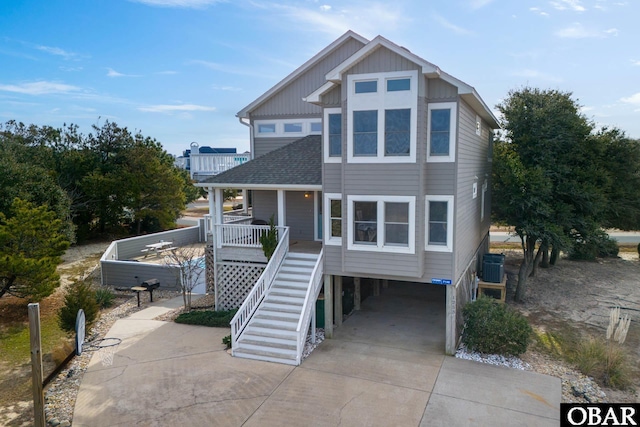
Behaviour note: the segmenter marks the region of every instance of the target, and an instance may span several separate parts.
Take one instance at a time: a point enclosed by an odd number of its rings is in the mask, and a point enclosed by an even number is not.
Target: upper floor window
[[[276,131],[276,124],[274,123],[270,123],[266,124],[259,124],[258,127],[258,133],[262,134],[267,133],[275,133]]]
[[[432,162],[451,162],[455,161],[455,151],[456,123],[457,117],[456,112],[457,104],[449,101],[448,103],[432,103],[428,105],[428,140],[427,161]]]
[[[322,124],[319,120],[318,122],[311,122],[310,125],[310,129],[311,133],[320,134],[322,131]]]
[[[426,242],[425,249],[428,251],[452,252],[453,248],[453,196],[428,196],[425,197],[426,209],[425,219],[426,223]]]
[[[298,119],[285,119],[257,120],[254,122],[255,136],[259,138],[283,138],[281,137],[297,138],[311,134],[322,134],[322,121],[318,118],[300,118]]]
[[[353,156],[376,156],[377,152],[378,112],[375,110],[369,110],[365,111],[353,111]]]
[[[287,133],[302,133],[303,129],[303,127],[302,123],[284,123],[284,132]]]
[[[371,80],[369,81],[359,81],[355,82],[355,93],[373,93],[377,92],[377,80]]]
[[[411,79],[407,78],[403,78],[401,79],[389,79],[386,81],[387,85],[387,92],[400,91],[407,91],[411,89]]]
[[[342,212],[342,195],[338,193],[324,193],[324,228],[325,244],[338,245],[342,244],[342,231],[343,227]]]
[[[324,161],[327,163],[338,163],[342,161],[342,108],[324,108],[323,133],[323,145]]]
[[[347,76],[349,98],[347,104],[347,161],[351,163],[405,163],[416,162],[417,122],[417,99],[418,71],[412,70],[395,72],[351,75]],[[375,91],[366,92],[361,85],[375,83]]]
[[[415,253],[415,196],[363,196],[353,195],[348,197],[347,214],[347,235],[348,249],[353,250],[410,253]]]

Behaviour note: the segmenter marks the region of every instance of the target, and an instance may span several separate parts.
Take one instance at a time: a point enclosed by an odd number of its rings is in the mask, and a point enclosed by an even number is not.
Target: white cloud
[[[190,8],[201,9],[213,4],[224,2],[224,0],[128,0],[133,2],[142,3],[150,6],[167,7],[186,8]]]
[[[116,71],[111,68],[107,68],[108,71],[106,75],[109,77],[113,78],[124,77],[140,77],[140,75],[126,74],[121,73]]]
[[[629,97],[625,98],[621,98],[620,101],[631,104],[638,105],[640,106],[640,92],[634,94]]]
[[[540,8],[536,7],[533,7],[529,8],[530,11],[537,14],[541,16],[549,16],[549,13],[542,11]]]
[[[179,112],[207,111],[216,111],[216,107],[211,107],[199,105],[191,104],[183,104],[173,105],[162,104],[158,105],[154,105],[145,107],[139,107],[137,110],[147,112],[166,113]]]
[[[320,6],[320,10],[324,12],[327,12],[331,10],[331,6],[325,4]]]
[[[212,88],[213,90],[228,91],[233,92],[242,91],[242,89],[237,87],[229,86],[225,86],[213,85]]]
[[[631,60],[632,65],[636,66],[640,66],[640,60]]]
[[[0,91],[4,91],[25,94],[34,95],[78,93],[81,89],[76,86],[53,82],[43,81],[38,81],[40,82],[26,83],[15,85],[4,85],[0,84]]]
[[[53,55],[60,56],[61,56],[66,59],[71,59],[78,56],[75,53],[66,51],[63,49],[57,47],[53,47],[47,46],[40,45],[36,46],[36,50],[37,49]]]
[[[555,35],[562,38],[572,38],[576,39],[589,38],[605,38],[611,36],[611,35],[616,36],[618,32],[617,28],[613,28],[605,30],[598,30],[584,27],[581,23],[575,23],[570,26],[556,31]]]
[[[582,12],[586,11],[586,8],[580,4],[580,0],[559,0],[557,1],[550,1],[551,6],[558,10],[572,10],[578,12]]]
[[[439,24],[445,28],[450,30],[459,35],[469,35],[473,34],[473,32],[450,22],[446,19],[438,14],[434,14],[433,16]]]

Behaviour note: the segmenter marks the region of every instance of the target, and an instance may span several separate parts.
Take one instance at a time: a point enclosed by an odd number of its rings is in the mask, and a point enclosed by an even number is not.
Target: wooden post
[[[360,310],[361,308],[361,280],[359,277],[355,277],[357,278],[354,278],[354,309],[356,310]]]
[[[325,333],[325,338],[332,338],[333,334],[333,308],[332,285],[332,275],[326,274],[324,276],[324,315],[325,323],[324,327]]]
[[[373,288],[373,296],[375,297],[380,296],[380,279],[374,279]]]
[[[44,410],[43,379],[42,354],[41,349],[41,335],[40,322],[39,303],[30,303],[28,306],[28,311],[30,334],[31,362],[32,368],[32,382],[34,409],[34,426],[39,427],[44,427],[46,422]]]
[[[342,276],[334,276],[334,303],[335,323],[338,328],[342,325],[343,317],[342,296],[343,292],[342,285]]]
[[[384,289],[388,288],[388,281],[387,279],[383,279],[382,282],[382,286]]]

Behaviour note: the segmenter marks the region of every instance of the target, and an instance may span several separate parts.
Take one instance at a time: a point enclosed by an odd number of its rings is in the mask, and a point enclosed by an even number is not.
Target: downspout
[[[249,127],[250,133],[250,155],[252,161],[254,158],[254,127],[251,123],[249,119],[245,117],[238,117],[240,123],[248,127]]]

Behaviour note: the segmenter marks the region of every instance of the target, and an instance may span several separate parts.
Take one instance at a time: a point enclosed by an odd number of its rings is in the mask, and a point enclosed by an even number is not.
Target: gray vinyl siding
[[[350,39],[335,49],[311,68],[291,82],[251,112],[251,116],[256,119],[266,115],[293,116],[304,114],[320,114],[322,110],[319,106],[305,102],[303,99],[321,86],[326,83],[325,74],[331,70],[348,58],[364,45],[355,39]]]
[[[115,261],[106,260],[101,262],[102,284],[119,287],[130,287],[138,285],[143,281],[154,278],[158,279],[160,283],[160,289],[179,289],[178,280],[175,273],[171,270],[160,264],[145,264],[137,262]]]
[[[428,79],[427,88],[427,95],[430,100],[435,101],[440,101],[451,100],[453,101],[457,99],[457,88],[454,86],[440,79]]]
[[[397,278],[408,280],[414,280],[419,279],[420,275],[419,268],[420,263],[418,261],[421,251],[417,250],[415,255],[401,254],[382,252],[350,251],[346,250],[344,260],[344,275],[352,276],[388,278],[390,279]]]
[[[422,281],[427,283],[431,283],[432,279],[449,279],[454,280],[453,274],[453,254],[444,252],[424,252],[424,273]]]
[[[383,72],[401,71],[410,70],[416,70],[420,69],[415,63],[385,48],[381,47],[376,50],[349,69],[347,74],[359,74]]]
[[[324,264],[324,274],[341,275],[345,275],[342,268],[342,247],[335,245],[324,245],[324,253],[325,257]]]
[[[277,191],[255,190],[252,193],[253,213],[253,218],[268,221],[272,214],[274,217],[274,221],[277,222],[278,212]]]
[[[301,191],[285,191],[285,197],[286,213],[285,224],[290,227],[290,241],[301,240],[310,241],[314,241],[314,205],[313,192],[310,192],[310,197],[306,198],[304,196],[305,192]]]
[[[456,256],[455,272],[457,277],[462,274],[468,263],[472,260],[488,231],[489,219],[487,215],[481,223],[481,208],[482,184],[485,178],[488,180],[491,172],[487,159],[488,145],[488,136],[476,135],[476,113],[464,101],[460,100],[458,107],[459,114],[457,152],[457,190],[455,196],[456,203],[455,220],[456,226],[454,238],[454,248]],[[474,181],[478,183],[478,195],[474,199],[472,190]],[[486,123],[482,125],[486,128]]]
[[[324,107],[330,107],[328,108],[336,107],[340,107],[342,99],[341,90],[341,86],[337,86],[327,93],[328,94],[323,95],[322,100]]]
[[[416,163],[382,163],[360,164],[346,163],[344,166],[344,191],[345,195],[387,195],[410,196],[418,196],[420,187],[417,177],[419,175],[421,166]]]
[[[298,135],[297,137],[281,138],[254,138],[254,149],[253,158],[259,157],[269,152],[280,148],[300,139]]]
[[[119,240],[118,243],[117,256],[118,260],[125,260],[139,257],[142,255],[141,250],[148,244],[158,243],[161,239],[167,242],[172,242],[172,247],[180,247],[201,241],[199,226],[167,231],[163,232],[159,235],[158,233]]]
[[[342,193],[342,176],[341,178],[342,170],[342,163],[323,163],[323,192],[328,193]]]
[[[425,177],[425,195],[455,195],[455,172],[456,170],[455,163],[425,163],[426,172]]]

